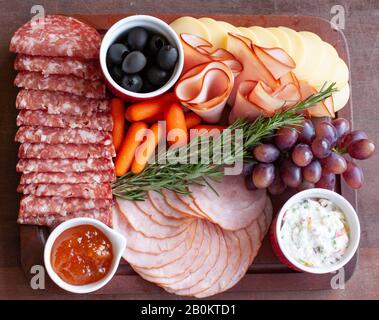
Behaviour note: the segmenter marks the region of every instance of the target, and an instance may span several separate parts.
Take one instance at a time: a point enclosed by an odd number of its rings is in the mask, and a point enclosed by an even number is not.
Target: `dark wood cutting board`
[[[316,275],[295,272],[280,263],[274,255],[267,237],[259,253],[245,277],[234,287],[227,292],[239,292],[296,290],[319,290],[331,288],[331,280],[334,274]],[[317,17],[299,16],[259,16],[237,15],[208,15],[212,18],[229,22],[236,26],[251,26],[255,25],[266,27],[286,26],[298,31],[310,31],[316,33],[324,40],[332,44],[337,50],[339,55],[347,64],[350,70],[350,64],[346,39],[342,33],[333,29],[328,21]],[[94,294],[124,294],[132,292],[144,294],[147,300],[151,294],[161,293],[162,298],[173,297],[162,289],[142,279],[125,262],[120,265],[114,279],[105,287]],[[30,268],[34,265],[43,265],[43,248],[48,235],[48,229],[34,226],[20,226],[21,263],[26,275],[30,275]],[[72,14],[72,15],[102,31],[106,30],[113,24],[129,14],[85,15]],[[357,209],[357,192],[350,189],[343,181],[338,180],[337,190]],[[349,280],[353,274],[357,263],[358,254],[345,266],[345,281]],[[348,104],[337,116],[347,118],[353,125],[352,102],[351,96]],[[283,203],[291,195],[287,193],[279,197],[273,197],[274,210],[278,210]],[[169,23],[180,15],[155,15]],[[49,283],[49,290],[56,292],[62,292],[62,290]],[[199,16],[188,14],[195,17]]]

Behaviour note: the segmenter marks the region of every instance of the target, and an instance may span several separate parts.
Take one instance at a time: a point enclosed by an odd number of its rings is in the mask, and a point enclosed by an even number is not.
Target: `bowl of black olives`
[[[183,48],[180,39],[173,29],[165,22],[155,17],[144,15],[133,15],[119,21],[108,30],[103,39],[100,50],[100,64],[107,84],[112,93],[121,98],[128,100],[133,100],[146,99],[156,97],[166,92],[176,83],[183,69],[184,57]]]

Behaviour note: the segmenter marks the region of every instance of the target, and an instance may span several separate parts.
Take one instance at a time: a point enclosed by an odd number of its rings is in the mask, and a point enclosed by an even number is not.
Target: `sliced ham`
[[[57,91],[51,91],[29,90],[24,89],[19,91],[16,100],[16,109],[37,110],[43,110],[50,114],[65,114],[79,116],[90,116],[98,113],[109,112],[110,108],[109,101],[106,99],[92,99]]]
[[[110,158],[115,157],[115,149],[113,144],[109,145],[91,144],[58,144],[36,143],[22,143],[19,148],[18,157],[24,159],[77,159],[100,158]]]
[[[73,94],[87,98],[102,99],[106,97],[106,93],[105,84],[99,80],[93,81],[87,80],[71,75],[50,75],[46,76],[39,72],[20,71],[15,78],[14,84],[18,87],[26,89],[39,90],[44,90],[62,92]]]
[[[188,217],[186,216],[185,216],[176,209],[168,205],[166,201],[164,196],[160,193],[152,191],[151,193],[151,191],[147,193],[147,196],[156,210],[160,211],[163,214],[170,218],[177,219],[183,219]]]
[[[195,202],[200,209],[208,215],[210,219],[221,226],[224,230],[236,230],[244,228],[251,224],[252,221],[256,219],[263,210],[266,199],[266,194],[265,190],[261,189],[254,191],[247,190],[244,184],[244,177],[241,175],[224,176],[222,180],[218,182],[214,181],[209,181],[212,187],[195,184],[188,186],[191,192]],[[213,191],[216,190],[217,194]]]
[[[166,190],[162,190],[162,192],[164,199],[166,203],[170,208],[179,212],[180,214],[191,217],[202,217],[199,215],[194,211],[183,203],[180,199],[174,192]]]
[[[39,110],[21,110],[17,117],[17,126],[32,126],[49,127],[60,128],[83,129],[88,129],[104,131],[112,131],[113,127],[113,123],[111,115],[107,113],[100,113],[89,117],[87,116],[76,116],[60,114],[58,115],[50,114],[45,111]]]
[[[73,143],[78,144],[95,144],[112,145],[112,137],[111,133],[103,131],[84,129],[68,129],[45,127],[22,126],[17,131],[15,139],[18,142],[23,143],[27,142],[32,143],[65,144]]]

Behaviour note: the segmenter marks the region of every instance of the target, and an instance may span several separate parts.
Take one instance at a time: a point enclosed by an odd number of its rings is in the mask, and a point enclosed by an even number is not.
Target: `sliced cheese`
[[[333,93],[334,108],[336,112],[342,109],[347,103],[350,97],[350,87],[349,83],[347,83],[338,91]]]
[[[253,33],[260,44],[259,45],[266,48],[278,47],[279,45],[278,41],[274,35],[265,28],[258,26],[251,26],[253,27],[249,27],[249,28]]]
[[[272,27],[265,29],[270,32],[271,32],[278,42],[278,46],[283,49],[286,53],[292,57],[293,53],[293,46],[291,41],[286,32],[278,28]]]
[[[170,24],[170,25],[174,30],[177,34],[186,33],[196,35],[208,41],[210,41],[210,35],[206,27],[198,20],[192,17],[186,16],[177,19]]]
[[[204,17],[199,19],[198,19],[204,26],[207,30],[210,36],[210,40],[209,40],[215,48],[215,49],[219,48],[223,48],[226,49],[227,45],[227,33],[221,27],[217,22],[217,21],[211,18]]]
[[[235,34],[242,35],[239,29],[237,28],[231,24],[227,22],[223,21],[217,21],[219,25],[224,31],[226,33],[233,33]]]
[[[333,71],[328,78],[329,82],[334,82],[336,83],[338,88],[341,88],[342,86],[343,85],[349,81],[349,71],[347,66],[345,62],[340,58],[339,57],[335,63],[334,73]]]
[[[255,45],[262,46],[262,45],[259,40],[256,36],[249,28],[243,27],[238,27],[238,28],[242,34],[244,36],[250,39]]]
[[[296,65],[296,67],[301,67],[305,60],[305,57],[304,52],[305,54],[304,44],[300,35],[294,30],[286,27],[280,26],[279,29],[286,33],[290,40],[292,48],[291,56],[294,61],[295,61]]]

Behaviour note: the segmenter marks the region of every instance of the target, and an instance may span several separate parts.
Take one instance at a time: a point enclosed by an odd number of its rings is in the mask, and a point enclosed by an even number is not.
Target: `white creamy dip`
[[[349,230],[344,213],[335,205],[331,201],[324,199],[306,199],[294,205],[288,209],[283,218],[280,237],[288,254],[297,261],[305,266],[312,267],[320,267],[333,265],[340,261],[344,254],[349,244]]]

